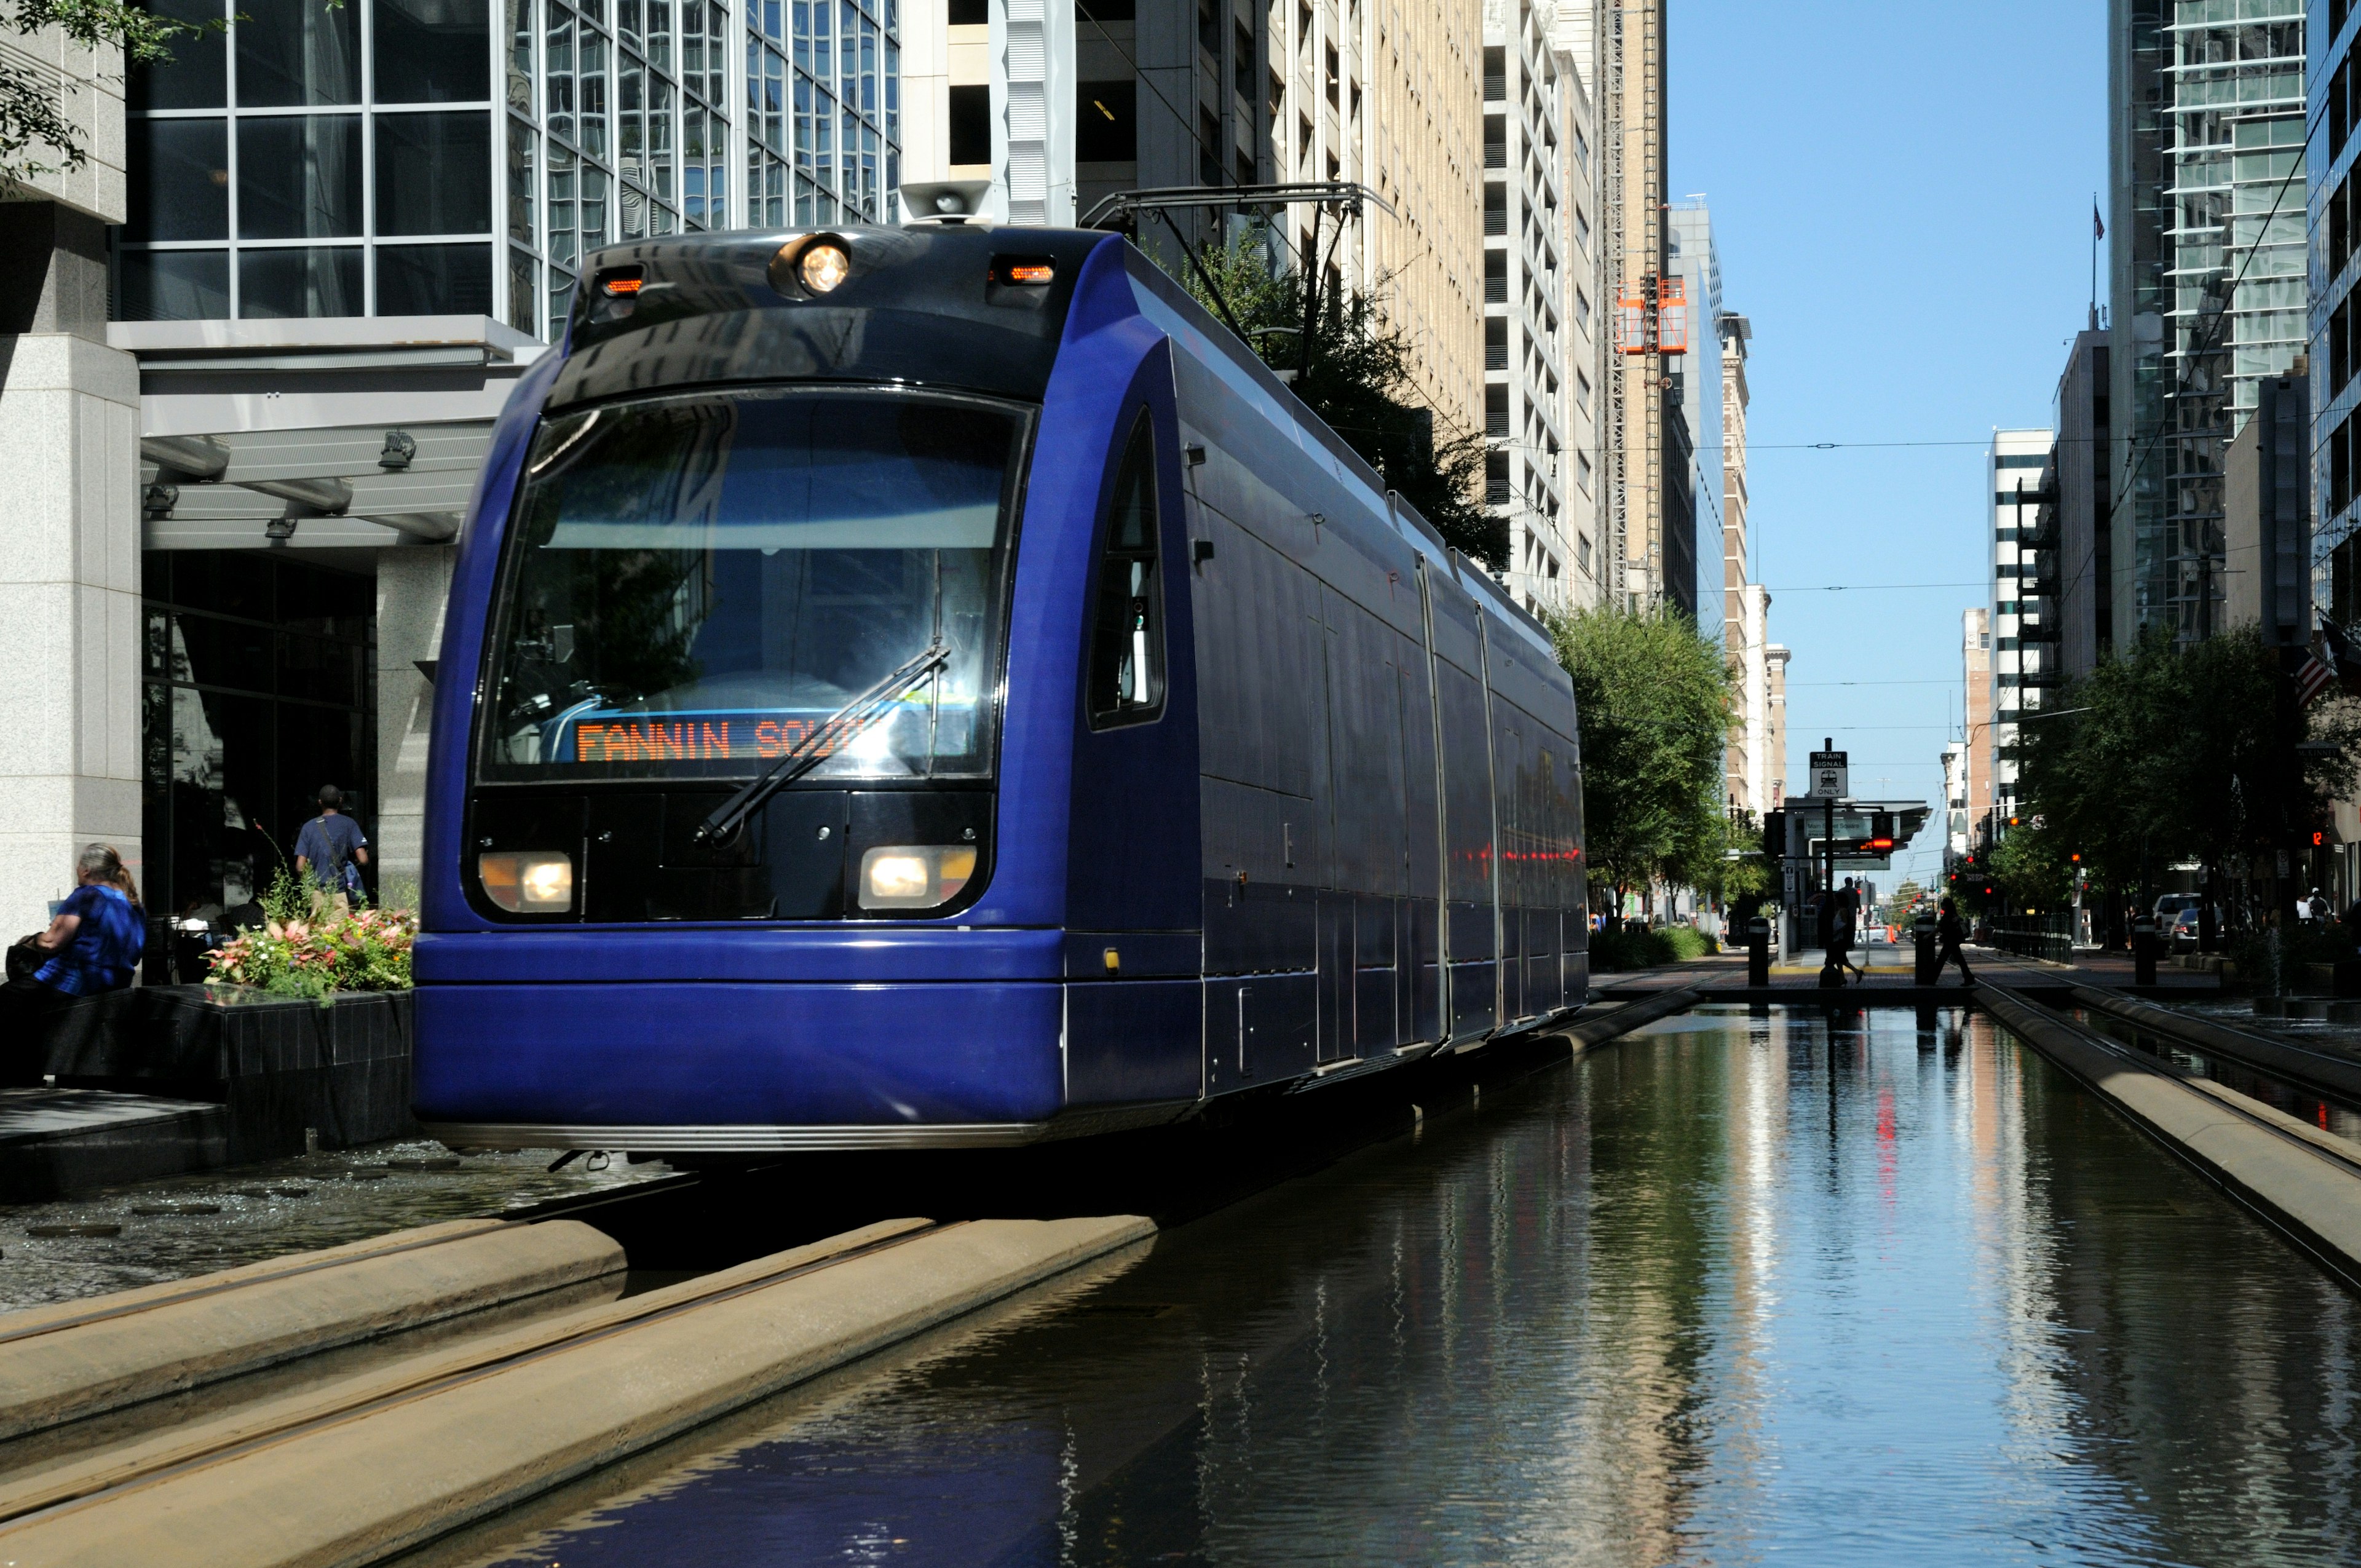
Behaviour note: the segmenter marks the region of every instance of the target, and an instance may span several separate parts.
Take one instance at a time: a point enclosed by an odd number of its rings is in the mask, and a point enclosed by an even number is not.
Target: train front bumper
[[[422,986],[416,993],[414,1110],[430,1133],[455,1146],[601,1148],[659,1152],[1013,1145],[1042,1138],[1067,1102],[1061,1053],[1062,989],[1057,982],[859,984],[671,982]]]

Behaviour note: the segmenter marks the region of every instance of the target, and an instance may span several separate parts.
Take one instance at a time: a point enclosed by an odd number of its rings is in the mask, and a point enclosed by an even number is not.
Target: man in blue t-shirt
[[[335,785],[326,784],[318,793],[321,814],[304,824],[295,845],[297,872],[327,897],[337,897],[361,890],[358,867],[368,862],[367,839],[356,822],[341,813],[342,793]]]

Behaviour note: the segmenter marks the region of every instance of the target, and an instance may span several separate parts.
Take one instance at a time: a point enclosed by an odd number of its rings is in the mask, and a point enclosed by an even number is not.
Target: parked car
[[[2169,933],[2175,928],[2178,916],[2185,910],[2196,910],[2202,905],[2202,898],[2196,894],[2169,894],[2158,896],[2154,906],[2154,917],[2160,933]]]
[[[2193,901],[2190,905],[2178,911],[2172,917],[2169,928],[2169,950],[2174,953],[2197,951],[2200,946],[2200,906]]]

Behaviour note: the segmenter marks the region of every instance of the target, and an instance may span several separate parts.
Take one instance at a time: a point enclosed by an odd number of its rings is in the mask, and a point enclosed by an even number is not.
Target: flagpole
[[[2094,191],[2092,194],[2093,211],[2093,233],[2091,245],[2091,294],[2089,320],[2091,327],[2095,330],[2098,324],[2096,307],[2096,255],[2099,239],[2104,234]]]

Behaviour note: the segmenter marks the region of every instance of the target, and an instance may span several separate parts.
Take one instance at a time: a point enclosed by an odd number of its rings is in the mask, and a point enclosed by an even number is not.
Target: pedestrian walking
[[[298,875],[308,883],[315,907],[332,904],[341,910],[349,909],[352,897],[363,889],[358,867],[368,862],[368,840],[357,823],[342,813],[343,795],[335,784],[323,784],[318,793],[319,815],[306,822],[297,839],[295,850]]]
[[[87,845],[77,859],[75,890],[62,902],[47,930],[24,938],[7,955],[6,981],[0,997],[0,1037],[38,1046],[37,1023],[78,998],[129,986],[145,951],[146,922],[135,881],[115,847],[94,843]],[[12,1077],[42,1070],[12,1062]]]
[[[1834,938],[1830,950],[1833,961],[1851,970],[1859,981],[1865,981],[1866,972],[1849,958],[1859,929],[1861,909],[1861,898],[1855,879],[1848,877],[1837,897],[1834,922]]]
[[[1933,976],[1938,981],[1946,962],[1956,961],[1962,976],[1963,985],[1972,985],[1972,977],[1961,948],[1967,932],[1951,899],[1946,898],[1941,903],[1937,931],[1938,949]]]

